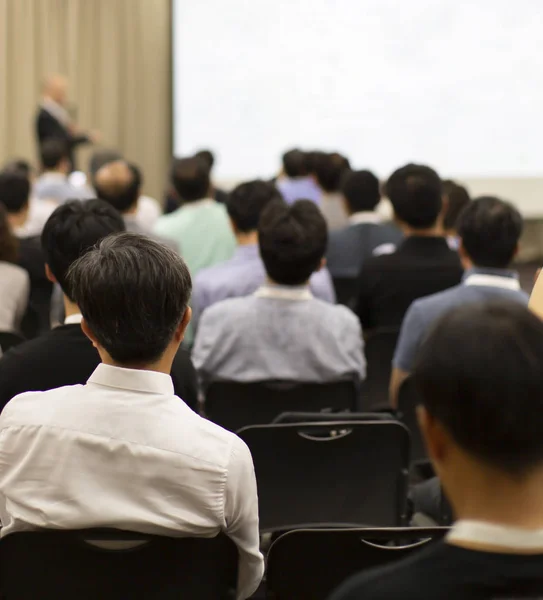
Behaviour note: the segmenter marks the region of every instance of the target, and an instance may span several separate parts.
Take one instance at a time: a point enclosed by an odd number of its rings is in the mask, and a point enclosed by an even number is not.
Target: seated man
[[[299,201],[290,206],[278,200],[269,204],[262,214],[258,228],[258,238],[261,255],[267,275],[267,281],[250,297],[229,299],[211,306],[202,315],[193,352],[193,361],[204,382],[217,378],[245,382],[267,380],[283,380],[307,382],[326,382],[344,379],[360,379],[365,377],[365,363],[361,330],[355,315],[346,307],[333,305],[314,298],[309,288],[309,280],[312,274],[323,266],[327,240],[326,223],[317,206],[309,201]]]
[[[495,298],[502,298],[528,305],[528,295],[521,290],[517,272],[508,270],[516,254],[523,226],[522,218],[519,212],[510,204],[493,197],[481,197],[470,204],[461,215],[458,227],[460,242],[459,254],[466,272],[460,285],[416,301],[410,307],[403,322],[393,362],[390,390],[392,406],[396,407],[399,389],[403,381],[411,372],[421,345],[435,320],[455,306],[479,302]]]
[[[543,448],[541,441],[543,425],[543,323],[519,303],[503,301],[457,307],[440,319],[421,348],[414,372],[422,403],[419,409],[419,421],[429,453],[457,520],[447,537],[401,562],[354,576],[332,595],[333,600],[461,600],[534,599],[543,597]]]
[[[443,190],[446,203],[446,208],[443,219],[443,224],[447,240],[450,247],[456,251],[458,248],[458,242],[457,227],[459,218],[463,210],[471,201],[470,195],[465,187],[452,180],[443,180]]]
[[[385,223],[375,210],[381,201],[380,183],[376,176],[369,171],[358,171],[347,174],[344,178],[342,185],[342,192],[346,209],[349,215],[349,223],[347,227],[331,232],[327,252],[327,264],[332,277],[351,278],[357,278],[365,261],[371,257],[375,249],[384,244],[396,246],[403,236],[401,230],[394,225]]]
[[[260,181],[251,181],[237,186],[227,198],[226,205],[231,224],[237,243],[236,251],[232,259],[200,271],[195,278],[192,305],[194,315],[193,320],[196,324],[201,314],[206,308],[219,301],[236,297],[247,296],[253,293],[265,282],[266,276],[265,268],[259,253],[257,228],[261,213],[271,201],[281,199],[273,184]],[[311,275],[310,284],[314,296],[330,303],[335,303],[335,294],[328,269],[324,268]]]
[[[0,416],[0,512],[2,537],[15,531],[51,527],[65,529],[108,527],[173,536],[214,536],[222,530],[236,542],[240,553],[238,598],[248,598],[257,587],[263,574],[263,559],[259,550],[258,501],[252,457],[246,445],[235,435],[198,416],[175,394],[170,372],[190,317],[191,279],[187,267],[175,252],[147,237],[130,233],[111,235],[72,265],[65,282],[82,314],[81,326],[102,360],[85,385],[68,386],[44,392],[31,392],[14,397]]]
[[[445,238],[441,220],[442,206],[442,184],[437,172],[426,166],[410,164],[399,169],[392,174],[386,184],[386,193],[393,206],[396,220],[400,225],[406,237],[394,253],[370,258],[364,264],[358,282],[358,299],[355,310],[365,331],[380,328],[399,328],[409,307],[414,300],[452,287],[460,282],[463,270],[457,254],[449,248]]]
[[[348,224],[348,216],[340,189],[343,177],[350,171],[350,165],[348,159],[337,152],[329,153],[319,152],[315,152],[310,154],[310,166],[321,191],[321,197],[320,206],[330,231],[345,228]]]
[[[276,182],[276,186],[287,204],[291,204],[296,201],[302,199],[308,199],[320,206],[322,193],[313,176],[310,174],[307,153],[297,149],[293,149],[283,154],[282,159],[283,166],[282,171]]]
[[[124,223],[119,213],[106,203],[99,200],[90,200],[85,202],[69,202],[57,208],[46,224],[42,237],[42,242],[47,264],[47,272],[51,280],[59,283],[64,295],[63,299],[66,317],[63,325],[56,328],[33,340],[12,348],[0,360],[0,412],[14,396],[27,391],[43,391],[67,385],[84,384],[99,364],[101,357],[81,329],[81,310],[74,301],[67,275],[68,270],[76,260],[109,234],[124,231]],[[175,391],[192,409],[197,407],[197,386],[196,375],[187,352],[181,349],[175,358],[171,372]]]

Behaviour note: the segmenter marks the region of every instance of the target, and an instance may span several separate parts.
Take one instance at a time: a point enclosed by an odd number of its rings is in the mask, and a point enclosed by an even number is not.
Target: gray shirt
[[[22,268],[18,266],[4,261],[0,261],[0,331],[17,331],[26,310],[28,302],[30,287],[30,283],[28,273]]]
[[[294,287],[266,285],[249,297],[229,299],[209,307],[202,315],[192,356],[194,364],[204,382],[217,378],[243,382],[270,380],[284,380],[310,382],[326,382],[347,378],[364,379],[366,371],[361,328],[357,317],[346,307],[327,303],[313,297],[307,287]]]

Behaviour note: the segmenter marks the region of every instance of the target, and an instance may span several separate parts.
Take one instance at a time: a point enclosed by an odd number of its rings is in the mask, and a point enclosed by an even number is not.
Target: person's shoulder
[[[307,307],[303,308],[303,312],[316,313],[322,318],[333,320],[336,324],[341,323],[348,325],[355,325],[359,327],[359,319],[351,309],[344,305],[340,304],[333,304],[324,300],[314,297],[308,302]]]
[[[428,310],[438,307],[445,307],[456,303],[457,302],[462,302],[465,296],[466,287],[461,283],[453,287],[437,292],[433,294],[416,299],[412,304],[413,308],[421,313],[425,313]]]
[[[242,315],[255,304],[255,296],[246,296],[248,297],[229,298],[216,303],[207,308],[203,313],[201,319],[200,328],[206,324],[216,326],[221,324],[227,326],[230,319],[234,318],[238,315]]]

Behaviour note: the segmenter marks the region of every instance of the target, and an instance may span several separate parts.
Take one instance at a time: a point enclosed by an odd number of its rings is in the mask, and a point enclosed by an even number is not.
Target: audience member
[[[309,170],[308,154],[298,149],[293,149],[282,155],[282,172],[276,182],[277,187],[286,203],[291,204],[298,200],[305,199],[310,200],[320,206],[321,202],[322,192]]]
[[[462,211],[471,201],[470,196],[466,188],[451,180],[443,180],[443,191],[446,202],[446,207],[443,222],[445,232],[450,247],[455,250],[458,250],[457,223]]]
[[[419,389],[422,405],[419,409],[419,420],[433,463],[458,520],[445,540],[390,566],[357,575],[333,595],[333,600],[436,600],[464,600],[538,598],[543,596],[543,449],[541,442],[543,406],[543,324],[524,307],[516,303],[504,301],[457,307],[440,320],[422,347],[414,371],[415,382]]]
[[[333,277],[357,278],[365,261],[371,257],[376,248],[381,247],[385,244],[395,247],[402,237],[402,233],[398,228],[391,224],[384,223],[382,218],[375,210],[381,201],[380,183],[376,176],[369,171],[348,172],[342,182],[342,191],[346,210],[348,214],[348,226],[342,229],[331,232],[327,255],[327,265]]]
[[[258,224],[258,238],[261,255],[269,280],[251,296],[226,300],[208,308],[202,315],[193,352],[194,363],[204,382],[216,378],[238,381],[283,380],[314,382],[332,381],[344,378],[365,378],[365,366],[361,328],[354,314],[346,307],[333,305],[314,298],[308,286],[311,275],[323,266],[327,240],[326,222],[314,203],[301,200],[288,207],[283,201],[271,202],[263,212]]]
[[[0,331],[18,331],[27,306],[30,288],[30,282],[26,271],[17,265],[18,240],[11,232],[5,208],[0,203]]]
[[[330,231],[345,228],[348,224],[348,215],[344,203],[340,189],[342,179],[350,169],[349,161],[345,157],[338,153],[319,153],[313,153],[311,160],[314,170],[317,182],[322,191],[322,196],[320,206],[328,225]]]
[[[90,200],[83,203],[75,201],[66,203],[57,208],[47,223],[42,236],[42,241],[47,263],[47,271],[51,280],[57,282],[62,290],[66,317],[64,324],[33,340],[13,348],[0,359],[0,411],[13,396],[27,391],[43,391],[67,385],[84,384],[92,374],[100,360],[98,353],[81,329],[81,312],[73,298],[73,292],[67,279],[67,273],[72,264],[107,235],[124,231],[125,225],[117,211],[101,200]],[[197,407],[197,388],[196,375],[187,352],[181,350],[175,358],[171,372],[175,391],[192,409]]]
[[[494,298],[502,298],[528,305],[528,295],[521,290],[517,272],[508,270],[517,250],[522,230],[522,218],[519,212],[510,204],[493,197],[481,197],[468,205],[461,214],[458,224],[458,231],[460,242],[459,253],[465,272],[462,283],[452,288],[415,301],[408,310],[402,325],[401,331],[393,362],[394,366],[391,381],[391,401],[396,406],[398,392],[402,382],[411,372],[420,348],[432,324],[443,314],[457,306],[480,302]]]
[[[43,527],[63,528],[108,527],[167,535],[211,537],[223,529],[238,546],[240,552],[238,598],[247,598],[256,590],[263,573],[263,559],[259,549],[258,504],[255,476],[250,452],[240,438],[195,414],[175,393],[170,372],[190,317],[191,278],[186,266],[176,253],[147,237],[125,232],[107,238],[72,265],[64,283],[82,314],[81,326],[103,360],[85,385],[68,386],[45,392],[32,392],[15,397],[0,415],[0,498],[1,534]]]
[[[460,283],[462,275],[462,268],[457,253],[449,249],[445,239],[441,221],[442,201],[442,187],[440,178],[435,171],[426,166],[410,164],[395,171],[390,177],[386,185],[386,193],[392,204],[395,215],[406,237],[394,253],[370,258],[364,264],[358,282],[359,297],[355,311],[358,315],[364,328],[369,330],[381,327],[399,328],[407,310],[414,300],[443,290]]]
[[[174,159],[171,175],[173,186],[182,204],[175,212],[160,217],[154,229],[155,233],[174,240],[179,244],[183,256],[193,276],[201,269],[232,258],[235,248],[235,239],[230,227],[225,207],[209,197],[210,189],[210,177],[208,165],[201,158]]]
[[[137,212],[141,189],[141,175],[139,169],[134,165],[129,164],[121,160],[104,164],[96,173],[94,179],[94,188],[99,198],[106,201],[122,214],[127,231],[135,233],[146,234],[167,245],[179,253],[179,247],[175,241],[155,235],[142,228],[137,219]]]
[[[204,161],[208,166],[209,171],[210,175],[210,197],[213,197],[217,202],[221,203],[225,203],[227,198],[227,193],[223,190],[216,187],[213,182],[212,177],[212,171],[214,166],[215,160],[214,154],[209,150],[199,150],[194,156],[199,159]]]
[[[42,170],[42,174],[38,177],[34,185],[34,194],[36,198],[43,200],[52,200],[59,204],[63,203],[69,200],[82,199],[87,199],[91,197],[87,189],[83,187],[77,187],[71,184],[68,178],[71,168],[69,153],[66,144],[61,140],[52,138],[45,141],[40,148],[40,157]]]
[[[211,305],[228,298],[247,296],[255,292],[266,281],[266,272],[258,249],[258,223],[262,212],[270,202],[281,199],[280,194],[273,184],[258,180],[241,184],[232,191],[227,200],[226,207],[237,242],[237,247],[234,255],[230,260],[202,270],[195,277],[192,301],[193,315],[193,322],[197,323],[202,312]],[[311,275],[310,282],[311,290],[315,297],[331,303],[335,303],[335,295],[330,275],[325,267]]]

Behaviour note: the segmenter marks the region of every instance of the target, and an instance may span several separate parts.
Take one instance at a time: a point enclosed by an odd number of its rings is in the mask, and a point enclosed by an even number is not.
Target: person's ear
[[[513,257],[517,257],[518,254],[520,250],[520,245],[518,242],[515,247],[515,248],[514,252]]]
[[[418,424],[420,429],[430,458],[438,470],[445,459],[447,454],[448,442],[448,435],[439,422],[428,412],[424,406],[417,406],[417,416]]]
[[[180,343],[183,341],[185,334],[187,328],[192,316],[192,310],[189,305],[186,310],[181,321],[176,330],[174,336],[175,341]]]
[[[89,327],[88,324],[84,318],[83,318],[81,322],[81,328],[83,332],[91,342],[94,347],[98,350],[99,349],[99,345],[97,339],[92,331]]]
[[[462,239],[458,238],[459,243],[457,251],[461,262],[464,269],[467,270],[473,267],[473,263],[469,255],[464,246]]]
[[[229,219],[230,226],[235,236],[236,235],[239,233],[239,232],[237,227],[232,218],[229,215],[228,219]]]
[[[45,265],[45,270],[46,278],[52,283],[58,283],[58,282],[52,271],[47,263]]]
[[[320,262],[319,266],[315,269],[315,272],[317,272],[325,268],[327,263],[327,261],[325,257],[323,257]]]

